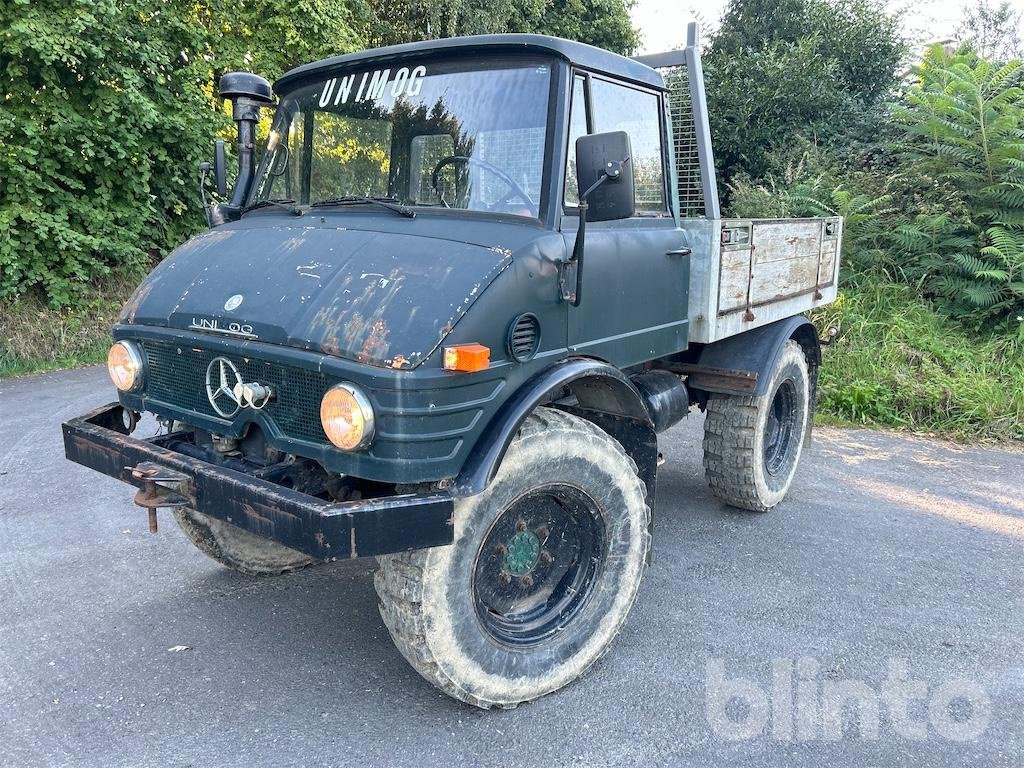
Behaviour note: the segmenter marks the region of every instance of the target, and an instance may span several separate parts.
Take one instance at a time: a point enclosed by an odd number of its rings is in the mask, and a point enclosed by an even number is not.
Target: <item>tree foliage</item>
[[[530,32],[548,34],[584,42],[621,53],[631,53],[638,43],[637,34],[629,18],[629,10],[634,0],[513,0],[496,4],[491,0],[457,0],[445,3],[423,0],[400,2],[393,0],[366,0],[366,5],[362,7],[360,30],[368,44],[375,46],[455,36],[507,32]]]
[[[881,0],[731,0],[705,59],[709,112],[720,178],[727,182],[741,172],[758,179],[780,170],[775,158],[793,159],[780,150],[806,143],[831,145],[849,154],[851,145],[877,142],[885,112],[876,108],[891,95],[905,51],[897,17],[887,12]]]
[[[195,141],[215,128],[214,116],[196,83],[195,65],[204,48],[202,37],[182,19],[166,13],[162,3],[146,1],[72,0],[42,4],[13,0],[0,23],[0,92],[0,175],[6,182],[0,211],[0,298],[40,285],[57,305],[69,302],[80,285],[108,273],[111,268],[138,268],[190,229],[188,214],[195,186],[191,178],[197,157]]]
[[[414,1],[399,4],[368,0],[48,0],[6,0],[0,4],[0,179],[0,301],[31,290],[41,290],[54,307],[73,303],[83,287],[113,272],[140,272],[201,225],[195,167],[208,156],[214,135],[230,135],[231,126],[215,89],[221,73],[236,69],[252,70],[272,79],[298,64],[372,45],[449,35],[499,31],[547,31],[628,52],[637,42],[628,17],[628,0],[522,0],[501,4],[472,0],[443,4]]]
[[[928,287],[959,316],[986,321],[1024,310],[1024,93],[1020,86],[1024,71],[1018,59],[999,67],[967,49],[952,53],[934,45],[914,71],[917,79],[894,116],[905,132],[898,150],[908,177],[933,180],[943,203],[934,214],[923,213],[898,232],[897,245],[915,260]]]
[[[274,77],[297,62],[351,48],[356,39],[339,4],[328,0],[298,0],[286,6],[267,0],[240,3],[223,0],[54,0],[44,4],[23,0],[10,0],[0,17],[0,175],[6,183],[0,203],[0,299],[40,287],[55,306],[70,303],[84,285],[114,271],[140,271],[195,229],[201,220],[196,202],[195,166],[208,154],[212,135],[227,128],[228,120],[214,107],[217,75],[229,69],[254,68]]]
[[[994,4],[986,0],[976,0],[975,5],[966,7],[957,30],[957,38],[968,43],[984,58],[998,62],[1004,62],[1021,57],[1024,52],[1020,35],[1022,16],[1021,12],[1014,9],[1007,0]]]

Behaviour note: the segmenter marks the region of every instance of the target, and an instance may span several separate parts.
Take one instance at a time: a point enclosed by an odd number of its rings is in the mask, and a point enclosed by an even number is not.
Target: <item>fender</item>
[[[804,316],[794,316],[706,345],[701,351],[697,361],[698,368],[725,370],[752,374],[756,376],[754,388],[739,388],[719,378],[714,378],[699,370],[694,371],[689,378],[690,388],[711,392],[758,397],[766,394],[769,377],[786,342],[792,338],[802,345],[807,361],[811,380],[811,403],[816,393],[817,373],[821,358],[820,343],[814,325]]]
[[[653,508],[657,467],[657,438],[651,418],[637,389],[621,370],[604,362],[587,358],[570,358],[557,363],[529,380],[507,401],[478,440],[455,483],[455,490],[458,495],[474,495],[484,491],[495,475],[508,448],[523,422],[536,407],[549,402],[567,388],[575,395],[579,405],[562,409],[593,422],[617,439],[636,463],[639,475],[646,485],[648,504]]]

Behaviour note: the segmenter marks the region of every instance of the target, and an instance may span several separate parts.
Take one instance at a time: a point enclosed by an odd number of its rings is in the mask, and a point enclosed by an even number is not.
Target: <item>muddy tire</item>
[[[278,575],[303,568],[316,562],[315,558],[262,537],[254,535],[228,523],[189,509],[177,509],[174,514],[179,526],[189,540],[202,552],[222,565],[244,574],[254,576],[269,576]]]
[[[785,496],[791,484],[801,455],[808,424],[813,412],[810,396],[812,389],[806,358],[800,344],[791,340],[786,343],[772,372],[765,394],[759,397],[745,397],[713,394],[707,404],[703,444],[703,462],[707,479],[715,496],[727,504],[745,510],[764,512],[777,505]]]
[[[423,677],[450,696],[481,708],[510,708],[556,690],[578,678],[603,655],[622,626],[637,593],[650,543],[645,489],[633,463],[615,440],[586,420],[555,410],[540,407],[526,422],[509,449],[494,480],[484,493],[456,501],[454,544],[382,557],[375,577],[380,613],[400,652]]]

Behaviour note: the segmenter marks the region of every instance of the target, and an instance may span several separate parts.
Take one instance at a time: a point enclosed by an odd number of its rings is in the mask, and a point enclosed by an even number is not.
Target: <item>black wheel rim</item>
[[[491,526],[477,554],[472,589],[477,618],[488,636],[500,644],[518,647],[536,645],[559,633],[577,617],[586,605],[600,576],[606,547],[605,526],[597,504],[581,490],[567,485],[550,485],[535,489],[514,501]]]
[[[776,389],[770,405],[764,431],[764,464],[768,475],[776,475],[786,467],[790,453],[799,437],[795,435],[795,428],[798,400],[795,382],[791,379],[785,379]]]

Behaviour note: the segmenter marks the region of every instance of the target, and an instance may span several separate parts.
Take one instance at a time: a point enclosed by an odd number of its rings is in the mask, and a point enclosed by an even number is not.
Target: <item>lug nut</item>
[[[516,523],[516,530],[519,532],[523,532],[527,530],[527,524],[525,520],[520,519]]]
[[[544,564],[549,564],[553,562],[553,556],[546,550],[541,550],[539,557],[540,562]]]
[[[504,556],[507,554],[508,550],[507,546],[504,544],[498,544],[495,548],[495,552],[500,556]]]
[[[543,541],[547,539],[550,534],[549,529],[545,526],[541,526],[535,530],[536,536]]]
[[[521,577],[520,583],[522,587],[529,589],[533,586],[534,582],[533,578],[529,575],[525,575]]]
[[[498,576],[498,582],[504,585],[508,585],[511,581],[511,576],[508,571],[502,570]]]

